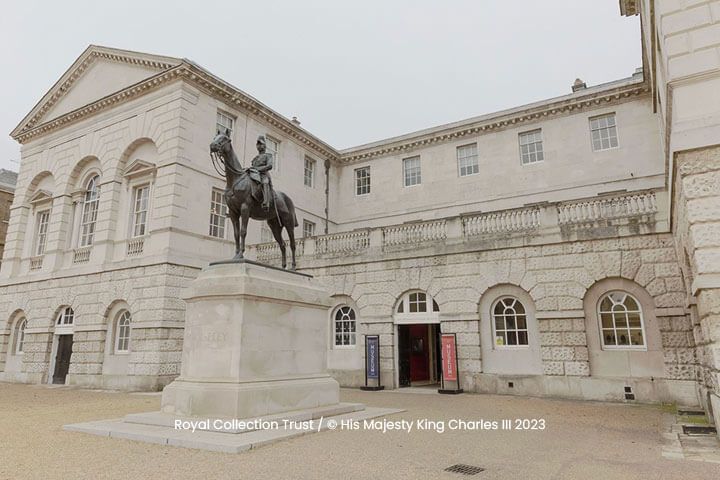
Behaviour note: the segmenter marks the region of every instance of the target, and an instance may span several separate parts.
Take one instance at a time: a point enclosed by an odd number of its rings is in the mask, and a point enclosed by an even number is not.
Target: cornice
[[[76,82],[93,63],[99,59],[151,68],[160,71],[167,70],[179,64],[181,60],[170,57],[149,56],[140,53],[102,47],[91,45],[38,103],[30,113],[11,134],[14,137],[34,128],[46,113],[56,104],[58,100],[70,90]]]
[[[194,64],[189,63],[185,65],[188,71],[182,73],[189,81],[213,97],[245,110],[274,127],[289,137],[293,138],[307,147],[315,151],[325,158],[336,161],[340,158],[340,154],[336,149],[290,121],[255,99]]]
[[[38,112],[31,112],[32,119],[11,133],[14,139],[24,144],[39,136],[64,128],[98,113],[135,99],[178,80],[186,81],[211,96],[252,115],[323,157],[332,161],[347,164],[363,161],[390,154],[400,154],[425,146],[460,140],[467,136],[489,133],[531,124],[543,119],[582,110],[617,104],[648,95],[651,91],[646,82],[625,83],[598,89],[594,88],[570,97],[563,97],[451,124],[420,132],[342,151],[337,150],[260,102],[190,61],[163,57],[156,57],[100,47],[91,47],[86,54],[87,58],[78,60],[79,66],[70,69],[71,74],[50,97]],[[156,75],[44,123],[36,124],[42,116],[72,84],[97,57],[163,69]],[[181,63],[172,64],[176,60]]]
[[[65,127],[89,116],[131,100],[179,79],[185,80],[208,94],[229,104],[245,110],[324,157],[336,161],[340,155],[334,148],[302,129],[256,100],[219,79],[193,64],[184,61],[179,65],[168,69],[156,75],[108,96],[49,121],[33,127],[24,128],[18,133],[13,132],[13,138],[22,144],[26,143],[36,137]]]
[[[460,140],[464,137],[473,135],[489,133],[531,124],[543,119],[583,110],[618,104],[639,97],[648,95],[651,91],[645,82],[639,82],[625,86],[549,103],[506,114],[501,113],[496,116],[487,116],[481,119],[460,125],[454,124],[445,129],[441,128],[431,133],[421,133],[415,136],[407,137],[394,141],[390,139],[385,143],[377,144],[364,148],[355,149],[349,152],[341,152],[340,162],[347,164],[363,161],[382,156],[400,154],[431,145]]]
[[[69,112],[54,119],[30,128],[26,128],[17,133],[13,132],[12,137],[20,143],[24,144],[36,137],[59,129],[82,120],[91,115],[126,102],[165,85],[179,77],[182,66],[177,66],[117,92],[102,98],[94,102]]]

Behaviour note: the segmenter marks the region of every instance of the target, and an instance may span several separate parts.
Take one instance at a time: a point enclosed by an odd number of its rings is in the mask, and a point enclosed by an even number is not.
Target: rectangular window
[[[521,158],[522,164],[527,164],[539,162],[544,160],[541,129],[538,129],[533,131],[521,133],[519,135],[519,139]]]
[[[146,234],[147,216],[148,211],[149,189],[149,185],[134,188],[133,203],[133,210],[132,237],[138,237]]]
[[[303,237],[311,237],[315,235],[315,223],[311,222],[307,220],[303,220]]]
[[[615,113],[589,118],[593,150],[598,151],[614,148],[618,147],[617,128],[615,118]]]
[[[468,145],[457,147],[457,157],[459,173],[459,176],[466,176],[479,173],[479,169],[477,149],[477,145],[475,144]]]
[[[355,169],[355,177],[356,195],[365,195],[370,193],[371,187],[370,166],[366,166],[361,168]]]
[[[229,129],[231,135],[232,135],[234,124],[234,119],[229,115],[218,110],[216,116],[216,131],[220,131],[224,133],[226,129]]]
[[[420,155],[415,157],[407,158],[403,160],[404,186],[409,187],[407,186],[419,185],[421,182],[421,166]]]
[[[280,167],[279,155],[280,141],[275,139],[267,134],[266,137],[266,152],[273,154],[273,168],[271,172],[279,173]]]
[[[308,157],[305,157],[304,164],[304,185],[313,188],[314,186],[314,177],[315,167],[316,161]]]
[[[37,213],[36,241],[35,255],[38,256],[43,255],[46,247],[47,235],[50,211],[48,210]]]
[[[225,231],[227,208],[222,190],[217,189],[213,189],[211,195],[210,223],[209,226],[209,235],[218,238],[225,238]]]

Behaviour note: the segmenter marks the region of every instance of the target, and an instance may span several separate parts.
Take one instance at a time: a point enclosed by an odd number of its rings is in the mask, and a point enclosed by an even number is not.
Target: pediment
[[[52,200],[52,195],[50,191],[40,189],[40,190],[36,191],[30,199],[30,204],[37,204]]]
[[[134,178],[145,175],[154,173],[156,169],[156,165],[152,163],[140,159],[136,159],[124,170],[123,176],[127,178]]]
[[[24,131],[78,109],[160,73],[182,63],[182,59],[147,54],[91,45],[71,66],[14,130],[11,135],[15,136]]]

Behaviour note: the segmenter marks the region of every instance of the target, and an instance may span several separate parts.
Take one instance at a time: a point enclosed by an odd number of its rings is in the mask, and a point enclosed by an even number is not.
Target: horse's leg
[[[239,258],[244,258],[245,242],[250,213],[250,208],[248,204],[242,203],[240,211],[241,218],[240,239],[240,245]]]
[[[282,236],[282,226],[276,217],[271,217],[267,222],[272,232],[273,236],[278,244],[281,252],[282,260],[282,268],[286,268],[287,261],[286,258],[286,246],[284,240]]]
[[[294,233],[294,218],[290,218],[290,223],[285,226],[286,230],[288,234],[290,245],[292,259],[291,268],[292,271],[296,270],[296,245]]]
[[[230,211],[230,217],[233,225],[235,245],[235,255],[234,260],[241,258],[240,253],[240,234],[239,215],[235,212]]]

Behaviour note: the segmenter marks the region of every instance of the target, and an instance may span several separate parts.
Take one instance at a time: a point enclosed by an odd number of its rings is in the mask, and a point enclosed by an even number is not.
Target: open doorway
[[[62,335],[57,335],[57,347],[54,365],[54,370],[52,380],[52,384],[65,384],[69,369],[73,343],[73,334],[64,334]]]
[[[440,381],[441,362],[440,355],[440,324],[408,324],[406,325],[398,325],[398,345],[399,387],[420,386],[428,386],[435,387]]]

